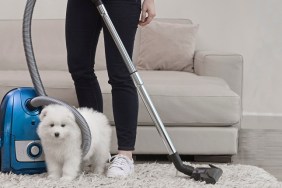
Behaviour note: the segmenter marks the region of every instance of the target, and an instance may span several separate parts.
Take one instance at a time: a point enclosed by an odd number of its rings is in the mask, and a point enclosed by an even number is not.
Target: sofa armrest
[[[237,54],[221,52],[207,51],[196,51],[194,59],[194,70],[197,75],[204,76],[208,76],[219,77],[225,80],[233,91],[237,93],[241,98],[242,96],[243,74],[243,58],[241,55]]]

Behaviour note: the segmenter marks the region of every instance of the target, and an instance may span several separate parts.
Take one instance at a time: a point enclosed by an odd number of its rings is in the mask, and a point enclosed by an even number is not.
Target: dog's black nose
[[[54,137],[59,137],[59,133],[56,132],[54,135],[56,136]]]

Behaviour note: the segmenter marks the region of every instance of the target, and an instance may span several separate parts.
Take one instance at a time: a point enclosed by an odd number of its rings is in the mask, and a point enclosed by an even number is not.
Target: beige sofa
[[[236,154],[238,149],[238,130],[240,126],[242,103],[241,104],[242,89],[243,59],[241,55],[234,53],[227,53],[196,50],[194,57],[194,72],[174,71],[143,70],[139,72],[154,103],[178,152],[185,155],[217,155],[231,156]],[[64,20],[34,20],[32,29],[34,49],[41,76],[48,95],[59,99],[77,107],[77,102],[73,82],[67,69],[64,30]],[[0,99],[10,90],[15,87],[32,86],[26,64],[21,35],[21,20],[1,20],[0,25]],[[138,130],[135,154],[167,154],[167,151],[140,98],[138,125]],[[96,70],[104,98],[104,112],[113,124],[113,118],[111,104],[111,90],[106,73],[103,45],[103,40],[100,40],[96,60]],[[133,60],[135,62],[138,56],[140,33],[139,29],[136,38]],[[190,24],[190,20],[158,19],[163,22]],[[112,153],[116,153],[116,135],[115,130],[113,134]]]

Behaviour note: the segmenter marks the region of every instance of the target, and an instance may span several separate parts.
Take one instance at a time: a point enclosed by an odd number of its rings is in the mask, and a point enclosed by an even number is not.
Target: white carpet
[[[19,188],[22,187],[31,188],[58,187],[63,188],[77,187],[81,188],[94,187],[110,187],[114,188],[131,187],[148,187],[152,188],[154,187],[179,188],[183,187],[196,188],[203,187],[212,188],[216,187],[241,188],[247,187],[262,188],[270,187],[271,188],[282,187],[282,183],[275,180],[277,179],[262,169],[254,166],[242,165],[228,165],[224,164],[218,165],[223,171],[223,175],[215,185],[207,184],[195,181],[180,172],[176,173],[176,170],[173,164],[145,163],[147,164],[136,164],[135,169],[135,174],[129,178],[122,179],[108,178],[102,175],[88,174],[83,174],[77,179],[71,182],[54,181],[46,178],[46,174],[32,175],[22,175],[6,174],[0,173],[0,187],[10,188],[15,187]],[[200,165],[204,167],[208,165]]]

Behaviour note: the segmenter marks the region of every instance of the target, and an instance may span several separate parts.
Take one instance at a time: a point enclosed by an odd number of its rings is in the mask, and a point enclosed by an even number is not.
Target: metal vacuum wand
[[[191,166],[183,164],[183,163],[179,155],[176,151],[159,115],[144,86],[141,78],[125,48],[106,10],[103,4],[102,0],[91,0],[96,6],[99,12],[117,47],[130,73],[132,79],[136,87],[138,92],[144,103],[152,119],[156,126],[157,130],[161,137],[169,153],[169,158],[174,164],[177,169],[178,170],[183,173],[190,176],[195,180],[204,181],[207,183],[215,184],[223,173],[221,169],[214,166],[210,165],[211,168],[195,168]]]

